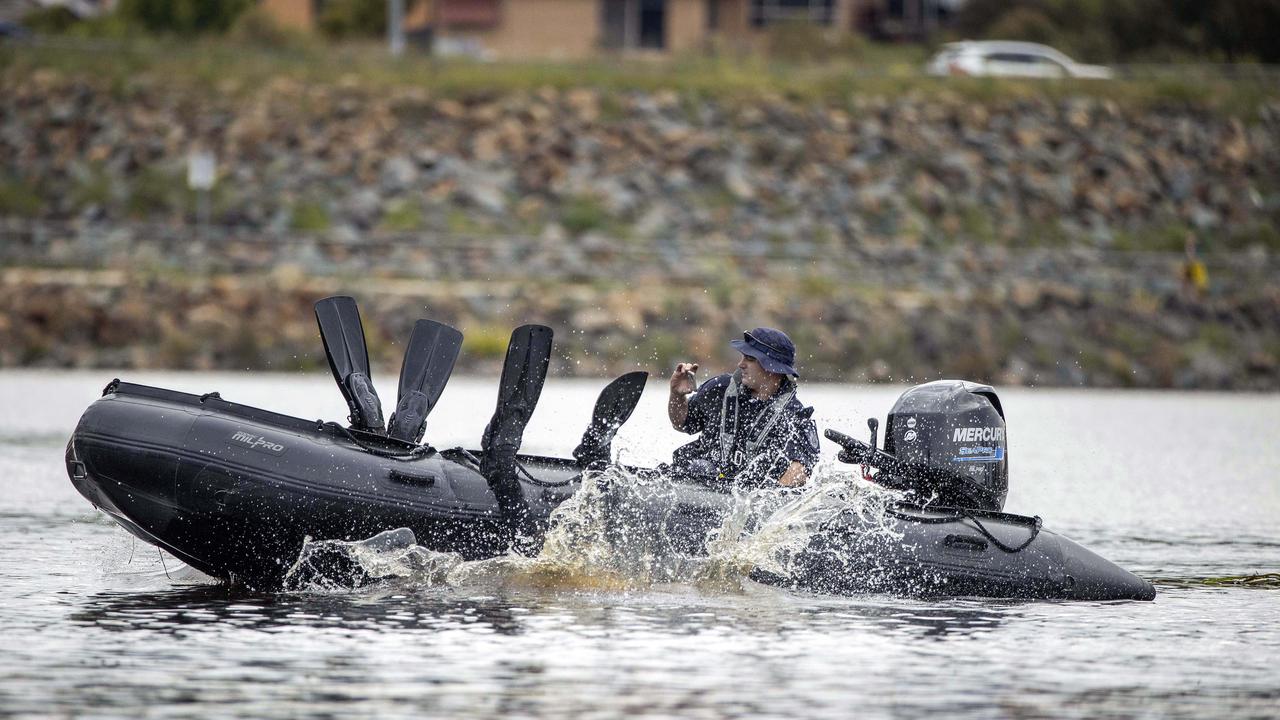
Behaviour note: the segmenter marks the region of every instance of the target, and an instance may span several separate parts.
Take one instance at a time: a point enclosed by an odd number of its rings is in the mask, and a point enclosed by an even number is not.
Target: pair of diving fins
[[[405,354],[399,380],[399,391],[396,409],[384,427],[381,403],[373,386],[364,331],[355,299],[347,296],[334,296],[316,302],[315,311],[330,368],[349,407],[351,427],[412,443],[418,443],[424,435],[426,418],[438,400],[451,374],[462,344],[462,334],[454,328],[432,320],[420,319],[415,323]]]
[[[405,354],[400,375],[396,410],[384,425],[381,404],[372,383],[364,331],[355,299],[347,296],[332,296],[316,303],[315,311],[330,368],[349,408],[352,428],[384,435],[409,443],[420,443],[425,432],[426,419],[437,402],[453,370],[462,345],[463,333],[445,324],[425,319],[416,320]],[[539,399],[549,365],[553,334],[549,327],[529,323],[513,330],[503,368],[495,413],[485,431],[482,446],[486,456],[513,458],[520,446],[523,433]],[[599,395],[590,424],[573,456],[584,467],[609,461],[612,438],[634,411],[649,373],[637,370],[614,379]]]

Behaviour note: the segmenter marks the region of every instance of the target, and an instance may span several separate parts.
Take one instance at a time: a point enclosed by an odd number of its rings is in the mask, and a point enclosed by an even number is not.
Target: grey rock
[[[615,177],[608,177],[595,186],[596,194],[602,198],[604,206],[614,215],[625,215],[630,213],[636,206],[639,201],[639,197],[636,193],[629,189],[622,179]]]
[[[355,191],[347,200],[345,211],[353,221],[365,226],[375,223],[379,218],[382,207],[382,198],[377,191],[370,188],[362,188]]]
[[[1230,386],[1234,370],[1232,364],[1215,352],[1204,348],[1191,356],[1188,373],[1181,378],[1185,387],[1198,387],[1225,388]]]
[[[667,203],[659,200],[642,213],[634,226],[635,233],[641,237],[653,238],[664,234],[674,225],[674,214]]]
[[[748,172],[743,164],[738,162],[732,162],[724,168],[724,187],[737,199],[743,201],[753,200],[756,195],[756,189],[749,177]]]
[[[380,174],[380,184],[383,190],[389,192],[398,192],[408,189],[418,178],[418,170],[416,164],[409,156],[397,155],[384,160]]]

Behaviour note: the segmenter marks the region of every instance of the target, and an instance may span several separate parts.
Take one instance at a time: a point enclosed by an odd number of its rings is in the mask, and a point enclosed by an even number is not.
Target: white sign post
[[[188,157],[188,166],[187,179],[189,187],[196,191],[196,219],[199,232],[203,235],[210,220],[210,201],[209,192],[213,187],[216,181],[216,159],[213,153],[205,150],[193,150]]]

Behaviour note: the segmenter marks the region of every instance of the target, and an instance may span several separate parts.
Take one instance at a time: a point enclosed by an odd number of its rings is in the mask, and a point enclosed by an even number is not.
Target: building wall
[[[502,0],[500,23],[494,28],[443,28],[443,36],[473,40],[496,59],[579,59],[599,52],[601,39],[600,0]],[[715,45],[728,49],[744,50],[760,46],[765,33],[750,24],[751,0],[667,0],[666,19],[666,47],[669,52],[697,52]],[[261,0],[263,6],[283,26],[313,30],[316,20],[313,0]],[[833,28],[851,32],[855,16],[862,6],[880,0],[836,0]],[[419,0],[405,17],[405,26],[409,31],[429,25],[432,0]],[[708,2],[718,2],[718,27],[713,31],[708,28]]]
[[[666,38],[668,51],[677,52],[685,52],[705,49],[708,37],[707,18],[707,0],[667,0],[666,19]]]
[[[427,26],[430,22],[431,4],[430,0],[418,0],[406,13],[404,19],[404,27],[410,31]]]
[[[281,26],[305,30],[314,30],[318,19],[314,11],[315,5],[314,0],[260,0],[262,6]],[[405,26],[409,31],[429,24],[431,0],[419,0],[405,15]]]
[[[532,58],[571,59],[591,56],[599,51],[601,35],[600,0],[504,0],[501,25],[491,30],[445,30],[445,34],[454,37],[474,38],[498,58]],[[694,52],[706,48],[709,37],[707,25],[707,0],[667,0],[665,24],[667,50],[671,52]],[[733,33],[740,34],[747,25],[747,0],[716,0],[721,2],[721,28],[731,28]]]
[[[445,28],[443,34],[450,37],[474,39],[498,59],[536,58],[541,59],[569,59],[586,57],[594,53],[599,45],[600,27],[598,0],[504,0],[500,25],[490,30],[456,30]]]
[[[836,0],[834,9],[832,27],[839,30],[848,32],[853,30],[854,26],[854,20],[859,8],[863,4],[861,0]]]
[[[261,4],[264,10],[270,14],[276,22],[285,27],[307,30],[314,29],[316,18],[314,17],[312,0],[262,0]]]
[[[719,27],[714,33],[720,46],[726,49],[743,50],[761,50],[767,43],[768,29],[754,27],[751,23],[751,12],[752,0],[720,0]],[[835,0],[830,28],[833,32],[853,32],[859,15],[867,5],[885,0]]]
[[[718,0],[720,4],[719,17],[719,33],[726,38],[745,38],[749,32],[749,0]]]
[[[720,49],[733,52],[748,52],[758,49],[763,43],[765,34],[750,25],[751,0],[720,0],[718,30],[714,33],[716,37],[716,46]]]

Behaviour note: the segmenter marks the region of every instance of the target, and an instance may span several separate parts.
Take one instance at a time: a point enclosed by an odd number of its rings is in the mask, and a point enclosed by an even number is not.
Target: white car
[[[926,66],[926,73],[937,76],[991,76],[996,77],[1109,79],[1114,77],[1113,70],[1103,66],[1078,63],[1053,48],[1035,43],[1015,41],[966,41],[945,44]]]

